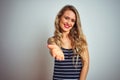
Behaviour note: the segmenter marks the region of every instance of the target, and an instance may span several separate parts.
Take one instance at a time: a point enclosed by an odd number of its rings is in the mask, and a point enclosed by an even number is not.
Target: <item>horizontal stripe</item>
[[[56,62],[63,62],[69,60],[73,61],[73,58],[75,62],[76,61],[76,57],[72,57],[66,56],[68,57],[64,57],[66,58],[62,61],[57,60],[55,59]],[[78,58],[78,63],[80,61],[81,62],[83,60],[79,59]]]
[[[71,69],[65,70],[67,69],[62,70],[58,69],[54,69],[54,73],[59,72],[69,72],[73,73],[76,72],[80,72],[81,70],[82,69],[77,69],[75,70]]]
[[[56,75],[54,76],[61,77],[79,77],[79,75],[62,75],[58,74],[60,75]]]
[[[79,75],[75,76],[60,76],[56,75],[53,77],[57,79],[57,80],[70,79],[79,79]]]
[[[80,74],[82,67],[82,62],[80,57],[79,56],[77,64],[75,67],[76,60],[76,56],[74,56],[74,60],[75,60],[73,65],[73,56],[74,54],[72,49],[66,49],[62,48],[63,54],[64,52],[65,59],[66,60],[62,61],[55,60],[54,65],[54,67],[53,80],[64,80],[65,79],[69,80],[72,79],[70,80],[77,79],[75,80],[79,79]]]
[[[73,61],[65,61],[63,62],[55,62],[55,66],[74,66],[76,62],[75,61],[73,65]],[[82,66],[82,62],[78,62],[77,65]]]
[[[79,74],[81,72],[77,71],[79,72],[64,72],[66,74]],[[55,72],[53,73],[58,74],[61,73],[59,74],[63,73],[63,72]]]
[[[80,71],[76,72],[56,72],[53,74],[58,75],[64,75],[62,76],[67,75],[79,75],[80,73]]]
[[[75,69],[76,68],[75,65],[70,66],[68,65],[64,65],[62,66],[56,65],[54,68],[62,69],[67,68]],[[77,68],[82,68],[82,64],[81,66],[77,66]]]
[[[69,79],[65,79],[57,78],[52,79],[55,80],[80,80],[77,78],[78,79],[75,78]]]

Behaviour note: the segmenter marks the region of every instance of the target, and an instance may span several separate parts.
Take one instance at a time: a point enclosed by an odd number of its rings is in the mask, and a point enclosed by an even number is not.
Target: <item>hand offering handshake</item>
[[[64,60],[64,55],[62,51],[59,46],[58,46],[54,44],[48,44],[48,47],[52,56],[57,60],[61,61]]]

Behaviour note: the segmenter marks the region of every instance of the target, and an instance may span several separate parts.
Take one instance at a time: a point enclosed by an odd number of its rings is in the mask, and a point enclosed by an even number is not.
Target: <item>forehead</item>
[[[71,10],[66,10],[63,14],[63,16],[67,16],[73,19],[76,19],[76,17],[75,13]]]

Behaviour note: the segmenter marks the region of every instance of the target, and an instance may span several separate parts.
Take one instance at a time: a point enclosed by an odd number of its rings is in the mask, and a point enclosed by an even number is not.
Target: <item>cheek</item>
[[[61,28],[62,23],[60,20],[59,25]]]
[[[75,24],[76,23],[72,23],[72,28]]]
[[[61,27],[63,25],[65,21],[62,19],[61,19],[59,23]]]

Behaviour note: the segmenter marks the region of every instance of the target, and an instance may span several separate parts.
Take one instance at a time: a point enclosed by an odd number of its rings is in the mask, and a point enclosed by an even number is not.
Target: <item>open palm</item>
[[[58,46],[54,44],[48,44],[48,47],[52,56],[56,59],[62,61],[60,60],[64,60],[64,55],[62,51],[59,46]]]

